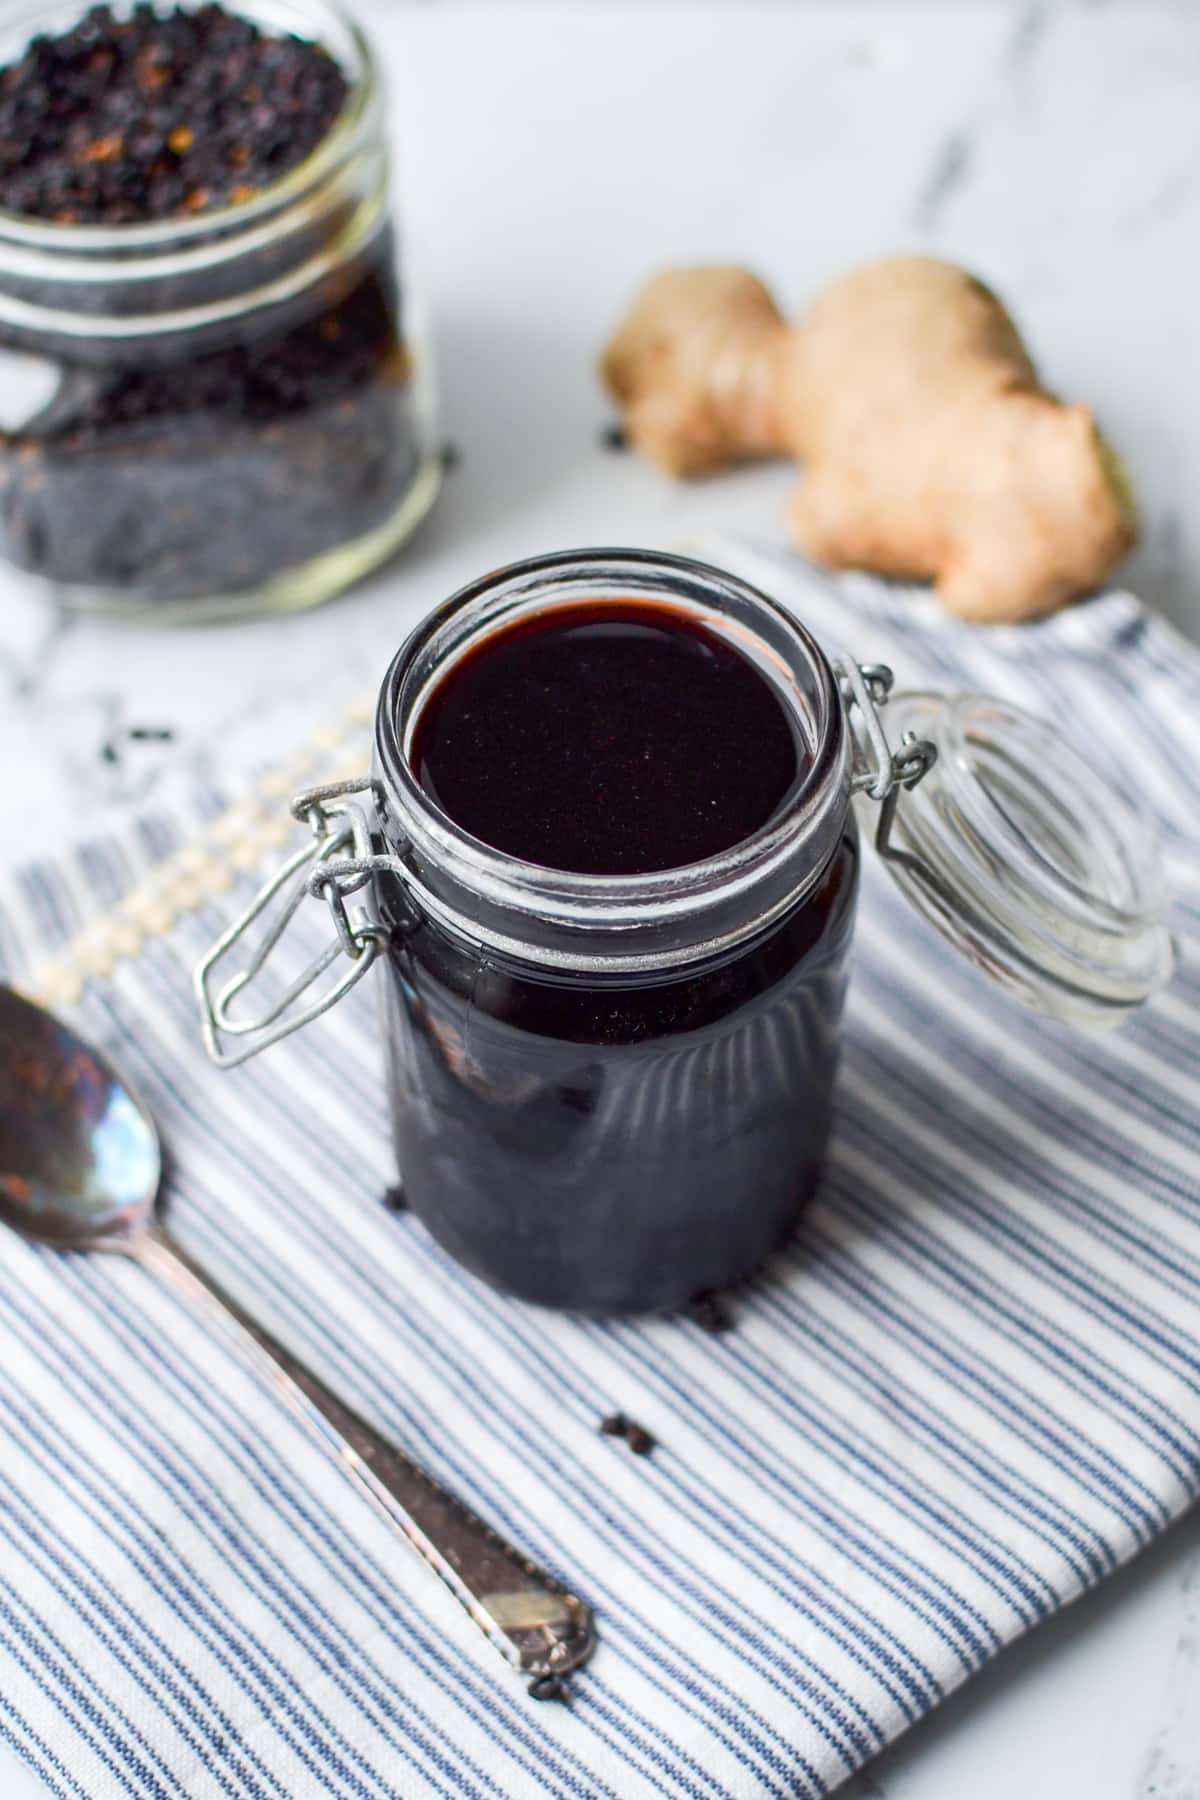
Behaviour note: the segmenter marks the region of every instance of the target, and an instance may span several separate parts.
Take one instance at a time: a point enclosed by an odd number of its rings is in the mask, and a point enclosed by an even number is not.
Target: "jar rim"
[[[630,968],[693,960],[751,936],[795,904],[818,879],[844,829],[849,803],[849,742],[837,680],[824,653],[807,629],[773,599],[741,578],[691,558],[637,549],[604,547],[546,553],[493,571],[462,588],[426,617],[399,649],[381,685],[375,725],[376,776],[385,832],[402,840],[407,877],[423,902],[461,928],[519,954],[578,966]],[[689,864],[650,873],[609,875],[562,870],[534,864],[491,847],[464,830],[423,791],[408,758],[413,729],[430,694],[453,661],[513,617],[579,601],[582,585],[599,587],[592,600],[642,598],[668,606],[687,601],[708,624],[719,624],[729,606],[763,624],[767,661],[759,672],[774,673],[777,692],[805,728],[811,752],[807,767],[767,823],[722,853]],[[468,627],[460,642],[447,642],[464,620]]]
[[[6,245],[52,257],[56,274],[61,274],[63,255],[117,253],[121,260],[109,269],[100,264],[93,273],[94,280],[118,271],[126,281],[137,264],[128,254],[143,248],[149,258],[164,250],[186,255],[187,247],[218,239],[242,240],[247,230],[286,210],[316,187],[350,157],[379,97],[379,68],[369,37],[342,0],[304,0],[304,9],[323,16],[350,44],[356,67],[344,70],[350,83],[346,102],[327,134],[301,162],[250,199],[185,218],[98,225],[67,223],[0,208],[0,255]],[[82,17],[79,7],[38,1],[27,9],[26,26],[45,14]],[[277,23],[269,16],[281,10],[276,0],[238,0],[243,15]],[[7,19],[6,30],[14,33],[19,21]]]

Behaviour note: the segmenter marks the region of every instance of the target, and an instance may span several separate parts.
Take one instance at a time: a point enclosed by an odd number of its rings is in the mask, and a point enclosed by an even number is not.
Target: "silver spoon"
[[[126,1254],[187,1298],[225,1331],[232,1333],[362,1492],[423,1557],[510,1665],[530,1677],[529,1692],[539,1699],[560,1696],[563,1678],[587,1659],[595,1643],[589,1607],[536,1567],[377,1432],[224,1292],[169,1235],[155,1209],[162,1169],[158,1134],[146,1109],[101,1054],[43,1008],[0,983],[0,1221],[28,1239],[65,1251],[116,1251]]]

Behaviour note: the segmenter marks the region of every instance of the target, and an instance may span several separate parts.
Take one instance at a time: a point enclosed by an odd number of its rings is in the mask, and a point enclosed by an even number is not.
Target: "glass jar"
[[[313,1017],[379,961],[395,1144],[408,1204],[445,1247],[476,1274],[523,1299],[593,1312],[670,1309],[749,1274],[790,1229],[814,1187],[827,1137],[860,857],[853,802],[875,809],[875,844],[916,906],[989,974],[1046,1011],[1081,1022],[1116,1018],[1167,979],[1172,959],[1154,850],[1112,796],[1097,807],[1094,776],[1037,721],[980,697],[899,696],[902,741],[892,750],[880,720],[891,677],[879,667],[831,663],[804,627],[758,590],[716,569],[675,557],[605,550],[544,557],[483,578],[433,613],[398,652],[380,690],[372,777],[299,796],[294,810],[314,827],[315,849],[294,857],[249,915],[256,917],[316,854],[288,906],[318,894],[332,907],[338,933],[311,976],[348,951],[336,988],[290,1016],[308,977],[303,975],[260,1020],[240,1016],[236,1003],[284,929],[285,910],[243,972],[212,997],[213,969],[250,921],[225,937],[197,972],[209,1051],[229,1066]],[[510,858],[467,835],[421,789],[408,756],[423,708],[446,673],[494,632],[554,608],[635,599],[678,610],[752,660],[785,705],[810,757],[804,774],[767,824],[723,855],[662,873],[613,877],[562,872]]]
[[[399,282],[379,76],[359,27],[330,0],[267,0],[238,9],[263,27],[319,41],[339,63],[351,87],[339,122],[304,163],[242,204],[184,219],[103,227],[65,224],[0,211],[0,364],[7,394],[0,411],[0,552],[72,607],[186,620],[306,607],[335,594],[379,564],[410,534],[432,503],[439,481],[428,361],[414,337],[412,303]],[[0,62],[19,57],[32,36],[69,29],[82,8],[44,5],[8,9],[0,37]]]

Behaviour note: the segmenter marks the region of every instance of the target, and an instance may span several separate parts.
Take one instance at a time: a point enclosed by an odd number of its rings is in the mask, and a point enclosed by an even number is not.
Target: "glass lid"
[[[937,755],[910,785],[900,784],[884,800],[876,821],[876,846],[908,901],[979,968],[1028,1005],[1057,1019],[1091,1025],[1115,1022],[1161,987],[1172,973],[1173,950],[1166,922],[1167,894],[1161,855],[1152,832],[1084,756],[1048,724],[1004,702],[974,694],[901,692],[887,703],[888,736],[904,745],[925,739]]]

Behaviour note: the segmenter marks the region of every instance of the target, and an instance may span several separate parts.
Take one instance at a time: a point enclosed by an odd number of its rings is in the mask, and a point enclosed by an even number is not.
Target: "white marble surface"
[[[792,308],[851,261],[892,248],[926,248],[967,261],[1007,296],[1053,384],[1094,404],[1140,486],[1147,534],[1127,579],[1200,639],[1200,379],[1200,7],[1192,4],[862,0],[783,4],[432,3],[362,0],[390,69],[408,231],[436,326],[447,435],[463,452],[434,516],[400,562],[361,591],[312,616],[184,633],[68,621],[7,576],[0,583],[0,813],[9,860],[48,848],[140,798],[184,759],[218,757],[231,768],[346,690],[369,689],[409,624],[463,579],[511,556],[584,542],[666,543],[711,523],[777,534],[790,472],[767,468],[684,489],[598,446],[606,410],[590,373],[594,350],[640,276],[667,260],[736,258],[756,265]],[[1001,1660],[847,1790],[890,1800],[1200,1800],[1200,1519],[1193,1518],[1121,1576]],[[24,1796],[21,1775],[0,1758],[0,1800]],[[173,743],[130,741],[129,726],[170,726]]]

